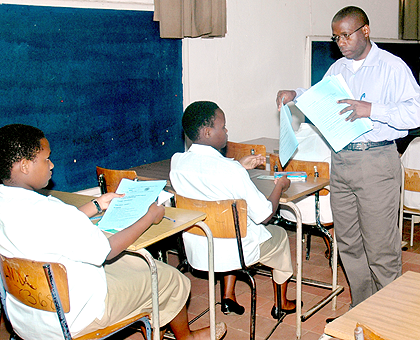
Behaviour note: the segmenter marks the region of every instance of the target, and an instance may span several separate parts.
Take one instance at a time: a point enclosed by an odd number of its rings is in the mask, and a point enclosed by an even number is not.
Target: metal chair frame
[[[245,262],[241,238],[244,230],[246,231],[246,222],[245,227],[240,225],[240,221],[246,220],[246,203],[243,199],[239,200],[207,201],[203,201],[186,198],[176,194],[176,206],[185,209],[191,209],[191,205],[189,205],[188,201],[193,203],[198,202],[205,202],[209,204],[216,204],[225,203],[230,205],[233,219],[234,235],[237,242],[239,257],[241,268],[228,273],[241,274],[246,277],[251,289],[251,302],[250,325],[250,338],[251,340],[255,339],[256,311],[256,283],[254,277],[255,274],[259,274],[271,277],[271,272],[260,268],[258,264],[250,266],[247,266]],[[287,314],[282,311],[278,320],[270,332],[265,339],[269,339],[270,337]],[[281,307],[281,297],[280,286],[277,284],[277,305]],[[211,223],[206,219],[204,221],[212,231],[215,238],[219,236],[212,229]],[[204,311],[190,322],[193,322],[205,314],[209,310],[207,309]],[[197,229],[194,234],[201,234]],[[201,210],[197,206],[194,210]],[[208,212],[204,211],[208,216],[210,216]],[[198,203],[195,205],[199,206],[202,204]],[[191,233],[191,229],[186,231]],[[180,264],[185,266],[185,263]]]

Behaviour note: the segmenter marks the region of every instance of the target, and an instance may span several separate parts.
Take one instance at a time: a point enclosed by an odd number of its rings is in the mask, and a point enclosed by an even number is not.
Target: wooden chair
[[[97,166],[96,169],[98,184],[101,190],[101,194],[109,192],[115,192],[117,189],[120,182],[122,178],[126,178],[132,180],[155,180],[157,179],[146,177],[138,176],[135,170],[118,170],[108,169]]]
[[[287,163],[285,168],[283,170],[281,167],[278,154],[269,154],[270,166],[270,170],[273,171],[276,167],[282,171],[305,171],[308,176],[315,176],[315,169],[317,169],[318,177],[325,178],[330,178],[329,163],[327,162],[306,161],[300,160],[291,160]],[[314,195],[315,197],[315,209],[318,210],[318,215],[313,216],[314,220],[313,221],[306,221],[303,217],[303,223],[308,227],[306,250],[306,258],[309,259],[311,242],[311,235],[312,229],[314,229],[321,232],[322,236],[327,247],[326,256],[331,262],[331,258],[333,241],[331,236],[327,229],[333,227],[333,221],[322,224],[319,218],[319,196],[325,196],[329,194],[329,190],[324,188]],[[278,219],[281,221],[282,217],[278,215]],[[303,210],[302,215],[304,216],[305,212]]]
[[[408,214],[412,216],[406,218],[411,220],[411,225],[410,246],[413,246],[414,230],[414,220],[413,215],[420,216],[420,207],[416,208],[408,207],[404,204],[404,195],[405,191],[418,192],[420,193],[420,170],[414,169],[404,168],[402,165],[402,181],[400,201],[399,227],[402,237],[403,224],[404,214]]]
[[[120,182],[122,178],[126,178],[134,181],[137,177],[137,173],[133,170],[118,170],[108,169],[97,166],[96,169],[97,177],[99,186],[101,190],[101,194],[104,194],[108,192],[115,192],[117,189]]]
[[[359,327],[361,328],[363,336],[362,340],[390,340],[390,339],[383,337],[378,333],[369,327],[363,324],[358,323],[356,324],[355,333],[355,340],[359,340],[358,339],[356,336],[357,331],[359,331],[361,330],[357,328]],[[361,338],[360,335],[359,338]]]
[[[256,155],[261,154],[266,159],[266,149],[265,145],[250,144],[238,143],[228,141],[224,153],[227,158],[233,158],[238,161],[245,156],[254,154]],[[258,167],[257,168],[266,170],[266,162]]]
[[[250,325],[250,339],[255,339],[256,307],[256,283],[253,275],[256,271],[255,266],[248,267],[245,263],[242,246],[242,242],[241,238],[245,237],[247,233],[247,206],[246,201],[242,199],[238,200],[233,199],[216,201],[206,201],[187,198],[177,194],[176,197],[176,207],[186,209],[205,212],[207,216],[204,222],[210,229],[214,238],[236,238],[241,266],[241,269],[234,271],[245,276],[251,288],[251,302]],[[205,235],[201,228],[193,226],[185,232],[203,236]],[[272,331],[266,339],[268,338],[283,319],[286,314],[282,312],[282,314],[274,327]],[[280,299],[280,286],[278,286],[278,299]],[[263,275],[271,275],[264,271]],[[281,306],[281,301],[278,301],[278,306]]]
[[[0,268],[2,284],[0,288],[0,294],[2,306],[7,320],[9,321],[5,302],[6,292],[14,297],[22,303],[30,307],[44,311],[57,313],[58,318],[57,323],[59,323],[63,333],[64,339],[84,340],[105,339],[121,330],[134,325],[135,323],[140,322],[145,326],[147,339],[151,340],[151,329],[148,313],[141,313],[131,318],[99,330],[72,339],[64,313],[68,313],[70,309],[69,291],[66,268],[62,264],[40,261],[35,261],[19,258],[8,258],[0,255]],[[20,339],[13,331],[10,339]],[[25,277],[25,281],[20,279]]]

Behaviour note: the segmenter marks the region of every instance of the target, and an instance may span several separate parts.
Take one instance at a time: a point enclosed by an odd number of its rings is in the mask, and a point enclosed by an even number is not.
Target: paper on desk
[[[167,181],[163,180],[149,181],[135,181],[127,179],[122,179],[117,189],[116,193],[125,193],[125,197],[113,199],[98,225],[100,229],[110,231],[121,230],[131,225],[147,213],[149,206],[156,201],[163,188],[167,185]]]
[[[345,121],[352,111],[342,115],[338,114],[348,104],[336,104],[339,99],[355,99],[341,74],[326,77],[309,89],[297,99],[296,106],[305,114],[324,136],[336,153],[348,144],[361,135],[372,129],[373,125],[369,118],[363,118],[357,119],[353,122]]]
[[[295,135],[292,125],[292,116],[290,110],[288,106],[283,104],[283,99],[280,111],[280,125],[279,152],[279,156],[282,167],[284,167],[296,150],[298,146],[298,142]]]

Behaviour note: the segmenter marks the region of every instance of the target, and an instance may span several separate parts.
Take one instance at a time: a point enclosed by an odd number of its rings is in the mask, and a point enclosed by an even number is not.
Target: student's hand
[[[109,193],[105,193],[107,194],[104,194],[98,198],[97,199],[98,202],[102,210],[106,210],[109,206],[110,202],[115,198],[120,198],[125,196],[125,194]]]
[[[369,102],[357,100],[345,99],[344,100],[340,100],[336,102],[340,104],[343,103],[348,104],[350,105],[346,107],[340,111],[340,115],[352,110],[354,111],[344,120],[349,121],[349,120],[352,122],[359,118],[366,117],[370,117],[371,111],[371,103]]]
[[[277,104],[278,110],[280,111],[282,103],[282,99],[283,100],[283,104],[287,104],[288,102],[293,101],[296,96],[296,92],[293,90],[280,90],[277,94],[276,102]],[[284,101],[283,99],[284,97]]]
[[[240,159],[239,162],[244,168],[248,170],[253,169],[260,165],[265,164],[266,160],[261,154],[257,154],[259,155],[248,155]]]
[[[165,211],[164,207],[162,205],[158,206],[156,202],[155,202],[150,205],[148,210],[148,214],[151,214],[154,219],[153,224],[158,224],[162,219],[164,215]]]
[[[291,181],[286,177],[288,176],[283,176],[279,178],[275,178],[274,182],[276,186],[281,186],[282,188],[282,192],[285,192],[290,186]]]

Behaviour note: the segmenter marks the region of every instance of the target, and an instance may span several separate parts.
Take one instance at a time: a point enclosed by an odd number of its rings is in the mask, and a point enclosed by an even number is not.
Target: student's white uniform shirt
[[[110,251],[110,244],[100,229],[92,223],[86,215],[73,206],[68,205],[53,197],[47,197],[26,189],[0,185],[0,253],[7,257],[18,257],[41,261],[50,261],[62,263],[67,269],[70,297],[70,311],[66,316],[71,332],[77,332],[83,329],[96,318],[101,318],[104,311],[107,288],[105,274],[102,264]],[[10,319],[19,335],[26,339],[46,339],[45,334],[49,334],[48,339],[63,339],[62,333],[57,317],[55,313],[36,310],[26,306],[7,294],[7,307]]]
[[[255,186],[251,180],[245,168],[238,162],[232,159],[225,158],[217,150],[210,146],[193,144],[186,153],[176,153],[172,158],[170,176],[171,183],[176,192],[185,197],[209,201],[229,199],[244,199],[247,203],[248,224],[246,237],[242,239],[245,260],[247,264],[258,262],[260,255],[259,244],[269,239],[271,235],[261,223],[272,213],[272,204]],[[236,239],[215,239],[214,243],[215,257],[215,271],[222,272],[240,268]],[[183,236],[187,259],[194,268],[201,270],[208,270],[207,238],[185,232]]]

